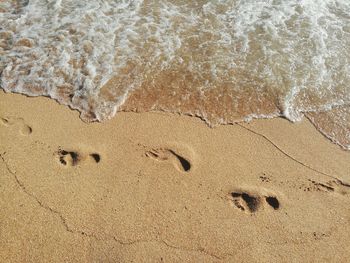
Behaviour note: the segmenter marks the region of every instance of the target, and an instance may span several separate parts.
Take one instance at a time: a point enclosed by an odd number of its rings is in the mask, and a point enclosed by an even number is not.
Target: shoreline
[[[81,113],[78,108],[73,108],[71,105],[62,103],[56,99],[49,96],[40,95],[36,96],[31,96],[23,93],[9,92],[0,89],[1,94],[13,94],[23,96],[30,99],[35,98],[43,98],[47,99],[52,100],[61,106],[67,107],[69,110],[73,111],[78,112],[79,116],[78,117],[81,121],[88,124],[91,123],[102,123],[107,122],[114,118],[117,114],[124,113],[130,113],[143,114],[141,113],[173,115],[183,117],[187,117],[199,119],[201,121],[210,128],[216,128],[223,125],[227,125],[248,124],[254,121],[269,120],[278,118],[286,120],[292,124],[298,124],[299,122],[306,121],[311,123],[318,133],[319,133],[325,138],[332,143],[336,145],[341,149],[347,152],[350,152],[350,149],[349,149],[333,136],[328,135],[325,131],[320,130],[317,126],[311,119],[309,115],[310,112],[303,112],[302,115],[303,115],[302,120],[297,121],[293,121],[289,119],[281,113],[276,112],[274,116],[259,116],[254,114],[244,117],[243,119],[230,122],[212,124],[204,116],[185,112],[175,112],[168,110],[162,110],[160,109],[142,112],[134,109],[128,105],[122,105],[121,110],[117,111],[111,118],[101,121],[89,121],[81,117]]]
[[[346,233],[350,231],[350,173],[350,153],[329,141],[305,118],[299,123],[293,123],[281,118],[259,120],[210,128],[198,118],[165,113],[146,113],[118,112],[113,119],[100,123],[85,123],[79,117],[79,113],[48,98],[38,97],[30,98],[23,95],[0,92],[0,201],[0,230],[0,261],[7,262],[87,262],[126,262],[226,262],[237,261],[264,262],[278,261],[321,262],[345,262],[350,255],[349,238]]]

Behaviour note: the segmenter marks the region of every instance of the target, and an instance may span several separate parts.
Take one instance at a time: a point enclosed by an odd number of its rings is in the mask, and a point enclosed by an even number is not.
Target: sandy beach
[[[45,97],[32,98],[0,92],[0,262],[348,262],[350,255],[350,153],[333,144],[320,134],[307,119],[295,124],[281,118],[209,128],[204,122],[196,118],[162,113],[134,113],[120,112],[111,120],[101,123],[86,123],[80,120],[79,113]]]

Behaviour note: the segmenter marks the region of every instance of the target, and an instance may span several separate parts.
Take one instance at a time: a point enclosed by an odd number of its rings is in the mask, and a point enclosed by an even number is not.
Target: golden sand
[[[197,118],[158,113],[119,113],[109,122],[88,124],[81,121],[78,113],[45,98],[33,98],[0,92],[0,262],[348,262],[350,254],[350,154],[324,138],[307,120],[294,124],[280,118],[211,128]]]

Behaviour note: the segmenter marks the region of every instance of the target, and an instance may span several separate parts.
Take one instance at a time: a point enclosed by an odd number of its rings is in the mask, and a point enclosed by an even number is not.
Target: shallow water
[[[255,118],[270,118],[282,115],[292,121],[299,121],[305,114],[322,133],[345,148],[350,149],[350,0],[296,1],[276,0],[160,1],[126,1],[98,0],[92,1],[70,0],[2,0],[0,4],[0,62],[1,86],[5,91],[22,93],[32,96],[48,96],[81,112],[81,117],[88,121],[101,121],[113,117],[119,110],[148,111],[160,110],[198,116],[211,125],[223,124]]]

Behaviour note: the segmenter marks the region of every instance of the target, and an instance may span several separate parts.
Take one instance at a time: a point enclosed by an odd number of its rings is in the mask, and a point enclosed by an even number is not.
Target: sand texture
[[[195,118],[159,113],[119,113],[114,119],[101,123],[83,123],[78,113],[47,98],[33,98],[0,92],[0,262],[350,262],[350,154],[327,140],[306,120],[293,124],[283,119],[258,120],[248,123],[209,128],[205,123]]]

